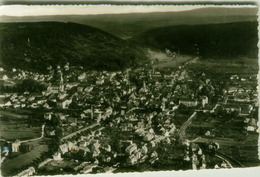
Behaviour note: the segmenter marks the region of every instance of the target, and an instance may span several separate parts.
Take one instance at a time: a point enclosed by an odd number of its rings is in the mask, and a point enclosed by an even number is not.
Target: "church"
[[[59,77],[56,77],[60,79],[59,80],[52,83],[47,87],[47,91],[51,93],[55,93],[64,92],[64,82],[63,75],[62,70],[61,72],[59,65],[57,68],[57,76]]]

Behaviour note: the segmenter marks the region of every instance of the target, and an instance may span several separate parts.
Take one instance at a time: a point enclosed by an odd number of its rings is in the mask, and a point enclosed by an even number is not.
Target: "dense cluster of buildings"
[[[249,77],[231,76],[225,87],[216,84],[202,72],[197,74],[184,66],[194,63],[197,59],[187,62],[177,69],[159,69],[149,68],[129,69],[125,71],[107,72],[90,71],[86,72],[80,68],[71,69],[68,63],[63,67],[58,66],[57,68],[47,67],[49,74],[40,74],[14,69],[9,72],[1,68],[0,72],[4,73],[1,79],[2,85],[6,89],[14,87],[17,82],[26,79],[33,79],[46,87],[42,92],[6,93],[1,95],[0,108],[5,109],[9,108],[39,110],[46,122],[54,121],[58,122],[56,126],[46,125],[45,131],[47,137],[57,136],[57,127],[61,128],[61,143],[53,156],[53,160],[61,160],[65,158],[77,158],[73,154],[80,151],[85,162],[97,164],[117,164],[120,157],[124,157],[121,165],[134,165],[146,162],[152,164],[159,160],[160,156],[157,150],[161,143],[170,144],[176,140],[180,127],[176,126],[173,117],[179,116],[175,113],[183,107],[214,112],[218,106],[227,111],[237,111],[240,115],[245,117],[246,131],[257,131],[256,119],[250,116],[252,111],[258,107],[257,90],[251,83],[255,82],[255,78]],[[183,149],[182,159],[190,163],[192,169],[202,169],[207,167],[205,154],[199,146],[192,144]],[[116,144],[112,144],[111,138],[115,138],[113,132],[118,132]],[[84,168],[90,165],[85,163],[78,170],[84,173]],[[95,127],[87,128],[93,125]]]

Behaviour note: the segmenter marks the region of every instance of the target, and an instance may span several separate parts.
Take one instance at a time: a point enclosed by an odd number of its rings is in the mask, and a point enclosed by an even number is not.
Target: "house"
[[[119,153],[118,155],[120,156],[124,156],[125,155],[125,151],[128,146],[134,143],[133,142],[132,140],[119,140],[119,146],[118,144],[117,149]]]
[[[137,164],[139,159],[140,159],[140,155],[139,154],[141,153],[138,152],[135,154],[130,155],[128,161],[127,161],[129,165],[133,165]]]
[[[108,107],[108,109],[107,107],[105,111],[107,116],[109,116],[113,113],[113,109],[110,107]]]
[[[95,135],[94,133],[95,137],[98,137],[102,135],[102,132],[99,130],[95,131]]]
[[[249,104],[250,105],[246,104],[245,105],[241,105],[241,111],[239,115],[242,116],[247,116],[252,112],[253,108],[253,106]]]
[[[100,79],[96,81],[96,85],[100,85],[104,84],[104,79]]]
[[[49,131],[45,132],[48,134],[46,135],[53,136],[55,135],[55,130],[51,130],[53,131]]]
[[[80,149],[81,148],[83,148],[87,147],[88,143],[87,142],[83,140],[84,141],[80,141],[79,144]]]
[[[12,144],[12,152],[19,152],[19,148],[21,144],[22,143],[18,140],[17,140],[13,143]]]
[[[238,88],[235,86],[231,86],[229,87],[228,88],[228,93],[234,93],[238,91]]]
[[[9,102],[4,103],[4,106],[7,107],[12,105],[11,101],[7,101]]]
[[[65,93],[61,93],[57,95],[57,98],[60,100],[66,99],[65,98],[69,95]]]
[[[126,131],[124,132],[131,131],[133,130],[133,124],[130,122],[122,122],[120,125],[121,132],[122,131]]]
[[[142,154],[147,155],[148,151],[148,149],[147,144],[144,144],[141,148],[140,150]]]
[[[68,90],[69,90],[74,87],[78,85],[78,83],[76,82],[69,82],[71,83],[66,83],[65,85],[65,89]]]
[[[88,93],[92,91],[94,87],[92,86],[88,86],[90,87],[86,87],[84,90],[84,92],[87,92]]]
[[[51,84],[53,85],[49,85],[47,88],[47,91],[53,93],[58,93],[60,88],[60,85],[56,84]]]
[[[245,121],[247,124],[247,126],[245,127],[247,131],[249,131],[254,132],[254,131],[258,132],[258,128],[256,119],[250,118],[252,119],[245,120]]]
[[[125,150],[125,152],[129,154],[130,155],[137,150],[137,146],[134,142],[133,144],[130,144]]]
[[[68,151],[72,151],[76,150],[76,152],[79,148],[72,143],[73,142],[69,142],[67,143],[68,149]]]
[[[2,78],[2,80],[8,80],[8,76],[7,75],[3,75]]]
[[[229,111],[238,111],[236,112],[241,113],[241,106],[236,104],[227,104],[225,105],[224,106],[224,110]]]
[[[226,162],[224,161],[222,161],[221,166],[220,164],[221,168],[227,168],[228,167]]]
[[[158,153],[155,151],[154,150],[150,156],[150,160],[149,161],[152,165],[157,159],[158,161]]]
[[[99,155],[100,153],[100,148],[101,146],[99,142],[98,143],[98,139],[92,146],[93,153],[93,157],[95,157]]]
[[[154,139],[155,136],[154,135],[150,133],[146,133],[143,137],[143,140],[146,141],[152,141],[150,140]]]
[[[192,157],[192,163],[197,166],[199,163],[199,162],[198,158],[196,154],[193,154]]]
[[[199,149],[199,148],[198,144],[192,143],[190,143],[190,148],[192,151],[193,152],[200,150]]]
[[[191,160],[189,156],[187,155],[185,155],[183,159],[185,161],[190,161]]]
[[[212,133],[208,130],[205,134],[205,136],[210,136],[211,134]]]
[[[32,176],[36,171],[34,167],[29,167],[29,168],[23,171],[16,175],[17,176]]]
[[[86,90],[84,89],[87,88],[88,84],[84,83],[82,83],[77,86],[77,90],[78,92],[82,92]]]
[[[59,151],[63,154],[64,154],[69,151],[68,145],[67,144],[63,144],[59,146]]]
[[[43,104],[43,108],[50,109],[51,108],[47,102]]]
[[[224,103],[234,103],[235,101],[235,96],[233,95],[226,95],[224,99]]]
[[[111,146],[109,144],[105,144],[107,145],[104,145],[103,149],[107,151],[107,152],[111,152]]]
[[[194,107],[198,105],[198,101],[197,100],[189,99],[183,99],[179,100],[179,105],[182,104],[188,107]]]
[[[231,77],[230,75],[230,80],[237,79],[239,78],[238,75],[232,75]]]
[[[248,131],[251,131],[252,132],[256,130],[257,129],[253,126],[250,126],[250,125],[246,127],[247,132]]]
[[[64,99],[59,102],[58,101],[58,106],[62,109],[67,109],[72,102],[72,98],[66,98],[68,99]]]
[[[124,115],[126,112],[127,107],[125,106],[121,106],[121,112],[120,110],[121,115]]]
[[[236,93],[234,99],[235,101],[240,102],[249,102],[250,101],[250,97],[248,93],[246,92],[238,92],[240,93]]]
[[[83,73],[79,75],[78,78],[79,81],[83,81],[86,77],[86,73]]]
[[[32,96],[27,99],[29,101],[34,101],[35,100],[35,96]]]
[[[97,118],[97,122],[101,122],[100,121],[105,119],[103,112],[104,114],[104,112],[99,109],[95,109],[93,113],[94,115],[93,116]]]
[[[51,120],[53,113],[51,112],[46,113],[44,114],[44,118],[48,120]]]
[[[19,102],[17,102],[13,104],[13,107],[16,108],[20,108],[21,106]],[[33,105],[30,106],[32,107],[36,106],[36,104],[35,102]]]
[[[202,99],[202,106],[205,107],[205,105],[209,104],[208,103],[208,97],[207,96],[203,96]]]
[[[40,106],[36,103],[32,103],[31,106],[33,108],[38,108]],[[20,105],[19,105],[16,107],[20,107]]]
[[[95,168],[97,165],[97,163],[93,163],[95,164],[88,164],[79,172],[85,174],[92,172],[93,168]]]
[[[57,152],[53,155],[53,159],[57,161],[58,161],[62,160],[61,155],[61,153],[60,152]]]

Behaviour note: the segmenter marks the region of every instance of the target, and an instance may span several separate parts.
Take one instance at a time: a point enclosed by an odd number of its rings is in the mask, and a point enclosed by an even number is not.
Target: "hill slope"
[[[139,35],[134,37],[133,42],[138,43],[144,46],[163,50],[166,48],[170,49],[172,51],[179,52],[183,54],[188,54],[195,55],[198,51],[200,56],[205,57],[236,57],[241,56],[256,57],[258,52],[257,44],[258,40],[257,31],[257,22],[242,22],[240,23],[214,24],[202,25],[182,25],[172,26],[157,28],[147,31]]]
[[[117,37],[98,29],[88,26],[72,23],[42,22],[38,22],[36,23],[4,23],[0,24],[0,32],[1,34],[0,38],[1,50],[0,58],[1,64],[11,67],[23,68],[43,72],[45,71],[48,65],[64,65],[67,61],[73,66],[83,66],[88,69],[109,70],[116,70],[123,69],[127,67],[135,66],[139,61],[146,57],[145,56],[142,50]]]
[[[4,16],[0,18],[0,22],[23,22],[52,21],[69,22],[73,22],[92,26],[100,29],[122,38],[130,38],[152,28],[174,25],[183,25],[206,24],[210,24],[225,23],[247,21],[256,21],[258,9],[256,8],[248,8],[244,7],[238,8],[229,8],[210,7],[206,8],[201,8],[188,11],[176,12],[163,12],[143,13],[115,14],[88,15],[72,15],[68,16],[64,15],[52,16],[40,16],[20,17],[16,17]]]

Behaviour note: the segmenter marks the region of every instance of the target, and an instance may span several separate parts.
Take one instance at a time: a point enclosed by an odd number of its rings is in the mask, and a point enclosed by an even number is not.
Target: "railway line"
[[[232,165],[232,167],[238,167],[236,168],[240,167],[244,167],[240,162],[233,158],[227,155],[220,152],[216,152],[216,156],[224,159]]]

